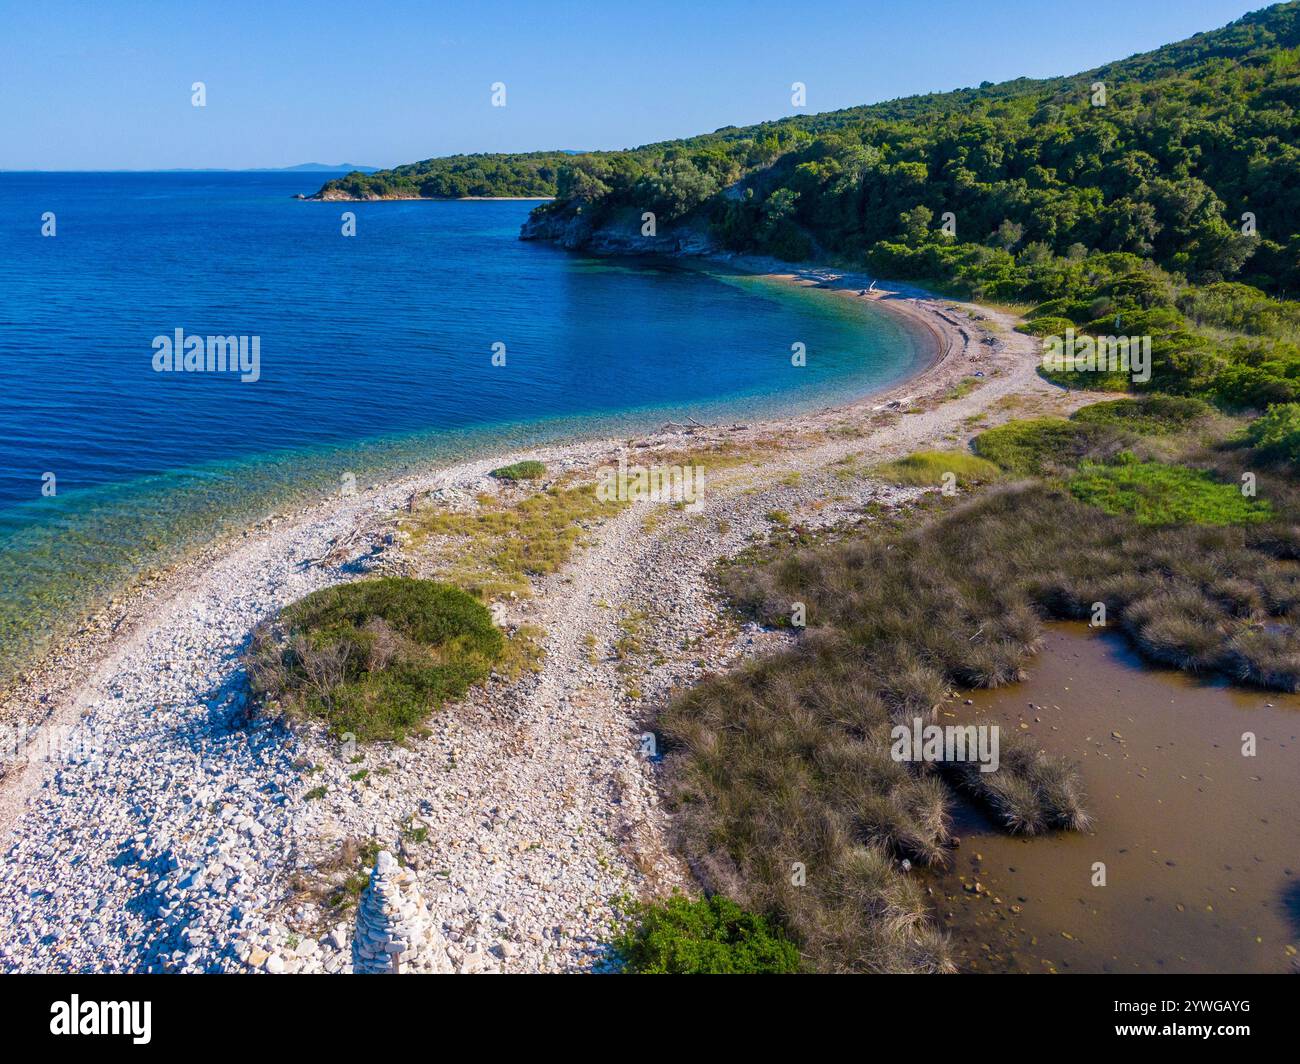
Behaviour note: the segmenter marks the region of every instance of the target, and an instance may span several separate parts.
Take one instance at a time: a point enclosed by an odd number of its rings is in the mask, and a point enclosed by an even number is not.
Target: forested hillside
[[[917,280],[978,299],[1034,304],[1038,332],[1066,327],[1153,336],[1156,373],[1143,387],[1204,395],[1225,406],[1261,406],[1300,398],[1300,315],[1286,299],[1300,287],[1300,123],[1300,4],[1288,3],[1257,12],[1217,30],[1070,77],[1015,81],[782,120],[619,152],[457,157],[342,179],[325,187],[361,195],[548,194],[558,198],[534,211],[528,233],[579,244],[615,225],[636,237],[644,211],[654,212],[659,233],[690,232],[700,246],[865,267],[886,278]],[[1075,383],[1115,386],[1115,379],[1092,373]]]
[[[662,223],[704,207],[717,236],[729,247],[803,257],[815,251],[812,240],[834,254],[866,255],[882,240],[919,244],[946,211],[955,215],[956,238],[1011,250],[1040,244],[1061,255],[1074,246],[1144,255],[1202,281],[1254,272],[1286,288],[1296,281],[1295,231],[1300,227],[1295,107],[1300,94],[1300,24],[1295,4],[1260,12],[1215,32],[1070,78],[1013,82],[786,120],[618,153],[579,156],[566,161],[558,174],[559,211],[576,202],[598,215],[624,205],[656,212]],[[1257,212],[1260,241],[1241,233],[1240,215],[1249,209]]]

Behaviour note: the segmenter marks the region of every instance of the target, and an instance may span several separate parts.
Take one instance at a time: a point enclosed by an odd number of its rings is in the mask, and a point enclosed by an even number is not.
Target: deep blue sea
[[[313,193],[323,178],[300,174],[174,173],[116,174],[0,173],[0,628],[0,669],[33,650],[124,578],[295,498],[337,489],[343,471],[361,480],[476,453],[601,431],[630,430],[688,414],[705,421],[820,405],[885,387],[909,373],[927,353],[924,340],[879,310],[758,279],[651,262],[595,260],[516,238],[532,202],[319,203],[294,200],[293,193]],[[191,335],[258,338],[258,380],[232,372],[161,372],[155,369],[156,336]],[[806,346],[807,366],[791,366],[793,343]],[[355,236],[342,236],[344,211],[355,214]],[[42,236],[47,212],[52,213],[55,236]]]

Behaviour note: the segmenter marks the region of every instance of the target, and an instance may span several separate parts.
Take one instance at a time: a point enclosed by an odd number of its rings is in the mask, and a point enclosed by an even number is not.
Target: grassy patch
[[[618,623],[621,634],[614,643],[614,652],[619,661],[625,662],[641,653],[644,648],[641,637],[647,617],[646,612],[637,610],[630,613],[620,619]]]
[[[1199,400],[1157,395],[1102,402],[1079,408],[1069,420],[1054,417],[1014,420],[981,433],[972,443],[976,452],[1016,476],[1067,476],[1083,462],[1108,462],[1146,437],[1174,436],[1203,424],[1214,414],[1212,408]]]
[[[1067,472],[1085,458],[1103,460],[1116,454],[1128,440],[1109,426],[1079,424],[1060,418],[1047,417],[1011,421],[981,433],[973,441],[975,452],[1015,476],[1049,475]]]
[[[517,679],[525,673],[536,673],[542,670],[545,652],[542,641],[545,637],[544,630],[534,625],[523,624],[519,626],[505,641],[502,653],[495,666],[497,671],[511,680]]]
[[[512,481],[529,480],[541,478],[546,475],[546,466],[542,462],[534,460],[527,460],[494,469],[490,472],[490,476],[499,480]]]
[[[448,562],[444,577],[483,599],[530,592],[530,577],[556,572],[585,540],[590,525],[619,511],[626,502],[599,500],[594,483],[575,486],[555,486],[510,503],[488,498],[479,499],[478,509],[467,512],[439,509],[420,511],[404,523],[416,547],[441,536]]]
[[[941,401],[950,401],[962,398],[969,394],[982,382],[979,378],[967,376],[958,382],[941,397]]]
[[[788,974],[799,969],[798,949],[761,916],[746,911],[721,895],[695,900],[676,895],[660,902],[632,904],[629,911],[634,923],[614,940],[614,947],[627,974]]]
[[[961,451],[920,451],[898,460],[881,464],[875,468],[874,474],[881,479],[895,484],[911,486],[943,486],[949,474],[955,477],[958,485],[967,486],[988,482],[997,478],[1000,472],[996,465],[986,459]]]
[[[1126,513],[1143,525],[1168,525],[1184,523],[1223,525],[1265,521],[1272,515],[1272,507],[1267,501],[1245,497],[1237,485],[1221,483],[1209,472],[1153,462],[1125,461],[1113,464],[1084,463],[1067,485],[1075,497],[1110,514]]]
[[[1031,315],[1031,319],[1016,326],[1016,331],[1037,337],[1047,337],[1055,335],[1063,335],[1067,329],[1073,330],[1075,324],[1068,319],[1047,315],[1036,315]]]
[[[394,577],[361,581],[320,590],[283,609],[275,622],[257,626],[245,659],[252,688],[270,706],[291,717],[310,717],[323,720],[334,734],[353,733],[360,740],[399,740],[444,701],[461,697],[470,686],[483,680],[504,650],[504,640],[486,608],[463,590],[435,582]]]

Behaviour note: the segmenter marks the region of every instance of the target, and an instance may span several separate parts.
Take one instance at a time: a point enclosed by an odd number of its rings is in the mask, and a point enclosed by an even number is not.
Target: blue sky
[[[385,166],[454,152],[626,147],[791,114],[790,83],[805,82],[809,111],[822,111],[906,95],[1013,78],[1071,73],[1219,26],[1260,5],[1224,0],[923,0],[836,3],[796,0],[526,3],[503,0],[289,4],[277,0],[167,3],[0,0],[0,169],[123,169],[281,166],[310,161]],[[507,86],[507,107],[490,107],[490,86],[499,80]],[[207,85],[207,107],[191,107],[190,86],[197,80]]]

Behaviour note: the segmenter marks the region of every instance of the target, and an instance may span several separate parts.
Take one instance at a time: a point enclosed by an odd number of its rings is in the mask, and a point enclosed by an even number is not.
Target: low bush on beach
[[[721,895],[692,900],[676,893],[667,899],[650,903],[632,903],[627,914],[632,922],[612,943],[626,974],[786,974],[798,972],[800,960],[797,948],[763,917],[744,910]]]
[[[317,591],[283,609],[274,623],[262,623],[254,631],[246,662],[253,692],[288,716],[322,719],[334,734],[353,733],[359,740],[399,740],[446,700],[462,697],[469,687],[484,680],[504,650],[504,638],[485,607],[466,592],[438,582],[391,577],[345,584]]]
[[[910,486],[942,486],[948,474],[955,476],[958,485],[967,487],[996,479],[1000,472],[994,464],[981,458],[962,451],[920,451],[898,460],[881,464],[873,471],[876,477],[896,484]]]
[[[1081,407],[1071,415],[1071,421],[1092,425],[1104,425],[1142,435],[1164,435],[1182,432],[1201,424],[1213,416],[1214,409],[1203,401],[1189,397],[1154,394],[1139,397],[1100,402]]]
[[[490,472],[490,476],[496,479],[508,481],[531,480],[543,477],[546,473],[546,465],[540,461],[532,460],[525,460],[506,466],[496,468]]]

